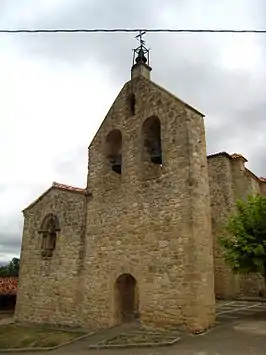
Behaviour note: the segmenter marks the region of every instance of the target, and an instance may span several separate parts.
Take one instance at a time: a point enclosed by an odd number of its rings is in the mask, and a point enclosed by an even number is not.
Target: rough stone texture
[[[214,241],[214,254],[215,276],[215,293],[217,297],[234,296],[237,292],[237,281],[235,276],[231,272],[229,268],[225,263],[217,239],[221,231],[221,227],[226,220],[229,213],[231,212],[234,205],[234,194],[232,182],[232,176],[230,158],[225,154],[219,154],[208,157],[209,178],[210,186],[211,203],[212,219],[212,230]]]
[[[225,263],[221,250],[217,241],[217,237],[221,232],[221,228],[228,216],[233,210],[237,199],[244,198],[249,194],[262,193],[265,183],[248,170],[245,166],[245,160],[242,156],[232,155],[225,153],[219,153],[208,157],[208,162],[211,198],[212,222],[212,228],[214,240],[214,254],[215,276],[215,293],[217,297],[236,297],[242,295],[248,296],[253,295],[258,296],[259,291],[263,286],[263,279],[258,275],[244,276],[234,275]]]
[[[78,324],[80,320],[80,294],[82,291],[79,286],[80,284],[80,270],[82,266],[82,251],[84,247],[85,222],[84,218],[85,214],[85,195],[81,193],[69,192],[61,190],[57,188],[52,188],[49,192],[42,197],[38,202],[24,212],[24,226],[21,253],[21,265],[17,300],[15,318],[20,321],[26,321],[40,323]],[[58,215],[61,229],[57,234],[56,247],[52,258],[43,258],[41,255],[41,236],[38,231],[45,216],[52,212]]]
[[[234,206],[236,198],[243,196],[249,191],[266,192],[266,183],[256,177],[244,167],[244,158],[222,153],[206,158],[205,134],[202,114],[149,80],[140,69],[132,73],[132,79],[122,89],[89,147],[89,170],[86,190],[56,184],[23,212],[25,216],[21,256],[21,266],[16,315],[16,320],[23,321],[89,326],[95,328],[112,326],[120,323],[119,295],[116,286],[116,279],[127,272],[136,279],[135,295],[141,321],[146,324],[165,326],[185,324],[190,331],[199,331],[207,328],[214,323],[215,294],[225,297],[237,295],[246,291],[249,281],[235,277],[224,263],[217,241],[220,227]],[[162,166],[152,164],[144,147],[143,124],[146,119],[153,116],[159,117],[161,126]],[[57,215],[61,229],[58,233],[55,252],[52,258],[44,259],[41,255],[41,239],[38,231],[45,216],[50,213]],[[122,175],[112,172],[106,144],[106,137],[114,129],[122,131]],[[258,282],[253,280],[255,284],[250,289],[257,290]]]
[[[86,268],[84,272],[86,301],[83,305],[84,321],[93,326],[97,320],[99,326],[109,326],[117,324],[114,284],[119,274],[131,273],[137,281],[139,293],[141,320],[146,323],[167,324],[179,324],[185,322],[190,329],[206,328],[212,324],[214,317],[213,264],[208,181],[204,126],[202,116],[154,84],[143,78],[137,78],[126,84],[111,109],[89,148],[90,173],[88,177],[88,187],[94,196],[88,205],[87,222]],[[163,154],[163,166],[152,166],[143,155],[142,126],[145,120],[154,115],[160,118]],[[121,176],[112,173],[104,154],[105,138],[112,129],[120,129],[123,137],[123,163]],[[136,100],[136,115],[128,116],[127,97],[133,90]]]

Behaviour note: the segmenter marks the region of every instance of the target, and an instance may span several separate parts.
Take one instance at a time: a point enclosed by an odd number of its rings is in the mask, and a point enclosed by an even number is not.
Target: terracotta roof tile
[[[0,278],[0,296],[5,295],[16,295],[17,291],[18,282],[18,278],[16,277],[8,277],[6,278]]]
[[[69,191],[80,192],[84,192],[84,194],[86,190],[83,188],[74,187],[69,185],[62,184],[55,182],[53,182],[52,186],[57,188],[60,189]]]
[[[51,187],[49,188],[34,201],[23,210],[23,212],[27,210],[33,206],[38,202],[48,193],[54,188],[57,189],[64,191],[68,191],[70,192],[83,194],[85,195],[87,190],[83,188],[74,187],[69,185],[62,184],[55,182],[53,182]]]

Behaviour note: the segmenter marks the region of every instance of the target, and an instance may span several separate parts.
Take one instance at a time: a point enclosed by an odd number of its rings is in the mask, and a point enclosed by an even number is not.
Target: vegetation
[[[234,272],[247,274],[252,273],[259,273],[263,276],[266,285],[266,197],[259,195],[250,196],[245,200],[238,200],[236,206],[236,210],[229,218],[225,226],[224,234],[219,239],[224,251],[225,259],[231,267]]]
[[[86,334],[81,332],[72,332],[49,329],[46,329],[42,327],[25,327],[13,325],[4,325],[0,327],[0,349],[6,349],[11,348],[15,349],[22,348],[50,347],[56,346],[75,339]]]
[[[17,258],[13,258],[8,264],[4,266],[0,266],[0,277],[17,277],[19,273],[19,264],[20,260]]]

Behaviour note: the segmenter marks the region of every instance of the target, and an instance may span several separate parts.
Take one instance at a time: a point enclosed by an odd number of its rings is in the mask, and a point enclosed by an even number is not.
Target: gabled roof
[[[141,80],[141,81],[145,82],[146,85],[152,86],[157,90],[167,95],[171,98],[177,101],[186,107],[190,109],[203,117],[205,116],[204,114],[192,106],[188,104],[184,101],[180,99],[174,94],[170,92],[166,89],[153,81],[141,76],[142,77],[137,77],[126,82],[116,96],[114,100],[101,123],[97,131],[91,141],[89,145],[89,149],[91,147],[95,139],[98,135],[107,118],[111,113],[113,109],[114,106],[125,90],[132,85],[132,82]]]
[[[15,295],[17,294],[18,278],[16,277],[8,277],[4,278],[0,278],[0,296],[7,295]]]
[[[237,153],[230,154],[226,152],[222,151],[224,152],[220,152],[212,154],[207,156],[207,158],[210,158],[220,156],[224,156],[230,159],[241,159],[245,162],[249,161],[241,154]],[[260,182],[265,183],[266,183],[266,178],[264,177],[260,177],[256,176],[253,172],[252,173],[249,169],[245,168],[246,172],[251,175],[257,180]]]
[[[224,151],[223,151],[221,152],[220,152],[208,155],[207,158],[210,158],[218,156],[224,156],[229,158],[230,159],[237,159],[241,158],[242,159],[246,162],[247,162],[247,160],[242,154],[236,153],[230,154]]]
[[[236,153],[234,153],[230,155],[232,159],[239,159],[239,158],[245,161],[246,163],[247,161],[247,160],[242,154]]]
[[[62,191],[66,191],[68,192],[81,194],[85,195],[87,191],[86,189],[82,188],[75,187],[68,185],[63,184],[55,182],[53,182],[51,187],[49,188],[34,201],[22,211],[24,214],[24,210],[25,211],[32,207],[38,202],[53,189],[57,189]]]
[[[83,188],[74,187],[69,185],[59,183],[55,182],[53,182],[52,187],[58,188],[59,189],[68,191],[75,192],[85,193],[86,190]]]

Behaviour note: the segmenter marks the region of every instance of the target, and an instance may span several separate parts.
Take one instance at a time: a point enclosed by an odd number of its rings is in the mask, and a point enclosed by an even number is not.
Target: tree
[[[224,234],[219,239],[220,243],[223,247],[225,259],[235,273],[249,274],[250,273],[259,273],[263,276],[266,286],[266,197],[259,195],[248,196],[247,200],[238,200],[236,204],[236,210],[229,218],[224,227]]]
[[[19,263],[21,261],[17,258],[13,258],[7,265],[3,266],[0,267],[0,277],[17,277],[19,273]]]
[[[0,277],[8,277],[9,275],[9,271],[7,265],[5,266],[0,266]]]
[[[19,264],[20,260],[17,258],[13,258],[11,262],[10,262],[8,266],[9,270],[10,276],[15,276],[17,277],[19,273]]]

